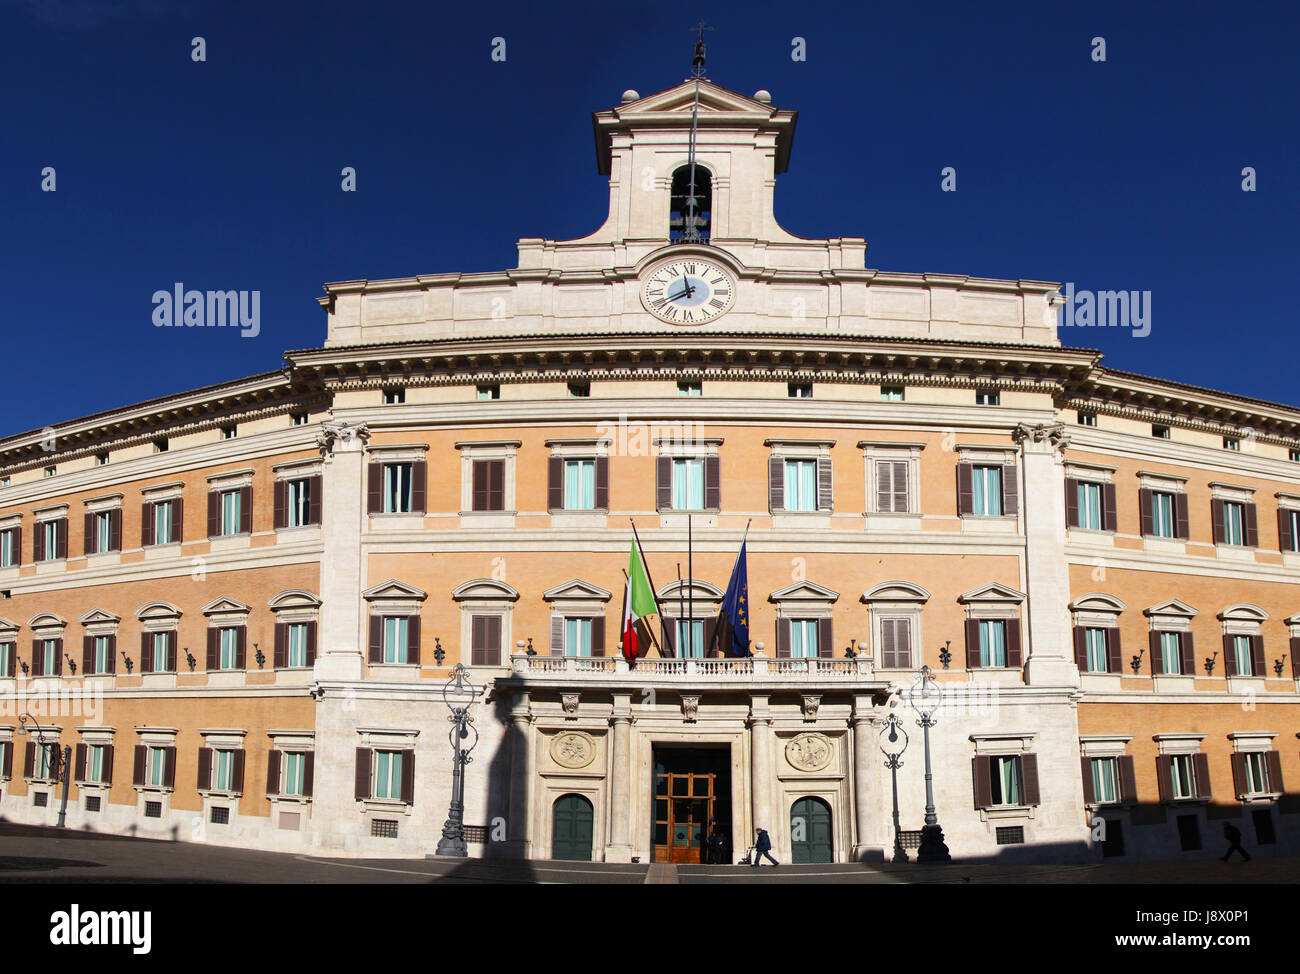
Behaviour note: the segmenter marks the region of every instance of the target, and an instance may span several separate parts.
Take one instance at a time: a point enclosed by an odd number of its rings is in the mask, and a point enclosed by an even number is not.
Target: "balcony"
[[[499,682],[541,687],[565,685],[598,686],[612,688],[641,688],[649,685],[692,689],[777,690],[781,689],[804,690],[818,686],[874,691],[887,689],[890,681],[876,677],[871,659],[824,658],[802,659],[772,658],[640,659],[633,668],[624,657],[574,657],[513,655],[511,659],[513,673]]]

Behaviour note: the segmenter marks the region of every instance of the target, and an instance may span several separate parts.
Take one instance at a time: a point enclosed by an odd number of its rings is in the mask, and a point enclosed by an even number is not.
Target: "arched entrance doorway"
[[[832,820],[830,805],[820,798],[809,796],[797,800],[791,808],[791,860],[793,864],[833,863]]]
[[[592,803],[582,795],[570,794],[559,797],[553,805],[553,825],[551,858],[558,860],[592,861],[593,826],[594,816]]]

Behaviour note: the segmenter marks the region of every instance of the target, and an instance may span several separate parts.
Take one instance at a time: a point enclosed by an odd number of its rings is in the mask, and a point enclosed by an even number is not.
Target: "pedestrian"
[[[767,832],[761,828],[756,828],[756,836],[754,856],[752,865],[758,868],[762,857],[766,857],[774,867],[779,866],[779,864],[772,856],[770,852],[772,846],[770,838]]]
[[[1244,861],[1248,861],[1252,858],[1241,845],[1241,841],[1242,835],[1241,831],[1229,822],[1225,822],[1223,831],[1224,837],[1229,841],[1229,846],[1227,851],[1221,861],[1227,862],[1234,851],[1241,853]]]
[[[711,864],[726,864],[725,850],[726,840],[715,819],[712,824],[712,828],[707,841],[707,862]]]

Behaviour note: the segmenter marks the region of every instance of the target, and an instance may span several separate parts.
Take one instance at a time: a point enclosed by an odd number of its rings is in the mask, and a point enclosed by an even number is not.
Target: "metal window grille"
[[[1025,843],[1024,830],[1023,826],[1016,826],[1014,827],[998,827],[996,830],[996,843],[1000,845],[1021,844]]]
[[[398,838],[398,823],[396,820],[384,819],[374,819],[371,823],[371,837]]]

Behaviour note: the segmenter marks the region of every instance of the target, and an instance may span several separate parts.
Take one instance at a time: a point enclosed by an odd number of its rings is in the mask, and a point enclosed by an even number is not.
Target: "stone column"
[[[370,434],[366,425],[326,421],[317,440],[324,458],[323,473],[322,543],[320,596],[322,600],[318,630],[318,645],[315,669],[316,680],[359,680],[364,676],[361,592],[364,588],[361,543],[364,531],[365,449]]]
[[[1065,523],[1063,452],[1070,439],[1062,424],[1031,426],[1021,424],[1012,434],[1021,447],[1022,498],[1021,503],[1026,545],[1026,590],[1028,597],[1025,605],[1027,658],[1024,677],[1026,684],[1079,687],[1079,676],[1073,657],[1073,645],[1068,606],[1070,599],[1068,569],[1064,557]]]
[[[533,774],[531,758],[533,745],[528,693],[524,692],[517,695],[509,716],[510,754],[509,801],[508,810],[508,855],[528,859],[532,848],[530,826],[534,817],[530,797]]]
[[[767,695],[754,695],[751,699],[750,729],[751,741],[751,762],[752,820],[750,833],[737,848],[742,849],[752,845],[754,837],[753,828],[762,827],[772,834],[779,835],[772,817],[772,794],[775,777],[773,759],[772,722]]]
[[[612,723],[613,771],[608,785],[611,807],[611,831],[604,861],[626,863],[631,862],[630,821],[632,778],[630,730],[631,718],[631,694],[614,694]]]
[[[880,754],[875,740],[876,730],[875,715],[871,698],[867,696],[855,696],[851,721],[852,726],[854,773],[853,799],[856,834],[853,849],[853,861],[862,861],[879,848],[871,829],[871,771],[873,755]]]

